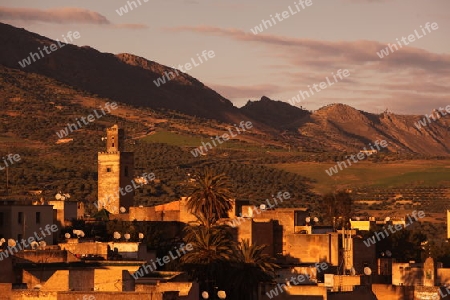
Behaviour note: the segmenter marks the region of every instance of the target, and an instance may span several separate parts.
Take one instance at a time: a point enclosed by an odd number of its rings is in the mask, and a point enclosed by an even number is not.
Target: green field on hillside
[[[198,147],[202,145],[202,142],[206,143],[208,142],[215,148],[213,143],[210,137],[202,137],[191,135],[178,133],[170,131],[161,130],[154,133],[143,138],[142,141],[154,143],[165,143],[169,145],[177,146],[182,147]],[[268,150],[259,146],[237,140],[229,140],[224,142],[221,144],[216,141],[217,149],[228,149],[239,150],[252,151],[259,152]]]
[[[321,193],[333,191],[340,188],[373,187],[389,188],[411,186],[439,186],[443,185],[450,186],[450,160],[418,160],[414,161],[404,161],[385,163],[359,162],[341,170],[336,174],[329,176],[325,171],[336,164],[330,163],[300,162],[298,163],[269,165],[275,168],[281,169],[308,177],[316,180],[315,189]]]

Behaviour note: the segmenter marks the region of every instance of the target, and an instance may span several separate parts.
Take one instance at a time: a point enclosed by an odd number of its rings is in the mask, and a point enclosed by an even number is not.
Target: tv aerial
[[[11,247],[15,247],[17,244],[15,240],[13,239],[8,239],[8,246]]]
[[[46,249],[45,248],[47,244],[45,241],[40,241],[39,244],[42,249]]]
[[[39,243],[35,241],[32,241],[30,245],[33,250],[35,250],[39,247]]]
[[[118,239],[117,240],[121,238],[121,234],[120,233],[116,231],[116,233],[115,231],[113,235],[114,239]]]
[[[77,236],[77,238],[84,237],[85,235],[85,233],[81,230],[73,230],[73,234]]]

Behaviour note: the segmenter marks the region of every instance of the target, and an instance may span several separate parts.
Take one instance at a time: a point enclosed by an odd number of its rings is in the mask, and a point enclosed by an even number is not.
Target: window
[[[36,224],[40,224],[41,220],[41,213],[40,212],[36,212]]]
[[[19,212],[18,215],[18,224],[22,224],[23,222],[23,212]]]
[[[0,226],[3,226],[4,224],[4,213],[2,212],[0,212]]]
[[[111,172],[111,168],[109,167],[107,167],[106,170],[107,172]]]
[[[125,166],[124,171],[124,176],[126,177],[130,176],[127,174],[129,173],[128,170],[128,166]]]
[[[22,234],[18,234],[17,241],[19,241],[19,243],[22,239],[23,238]]]

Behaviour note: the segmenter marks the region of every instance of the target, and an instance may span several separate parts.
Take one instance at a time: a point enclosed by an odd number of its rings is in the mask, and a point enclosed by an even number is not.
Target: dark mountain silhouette
[[[83,91],[126,104],[157,109],[173,110],[188,115],[223,121],[231,124],[249,120],[254,123],[254,131],[260,135],[252,142],[261,143],[261,138],[282,145],[298,146],[305,150],[329,152],[342,151],[358,151],[373,141],[385,139],[389,144],[389,151],[407,153],[416,153],[426,155],[450,155],[449,116],[429,122],[422,116],[397,115],[392,113],[372,114],[341,104],[332,104],[312,112],[264,97],[257,101],[249,101],[244,107],[237,109],[231,102],[189,75],[178,71],[179,75],[159,86],[153,82],[175,70],[149,60],[126,53],[115,55],[108,53],[102,53],[88,46],[80,47],[68,44],[23,68],[19,64],[33,52],[38,52],[38,47],[48,46],[56,42],[48,38],[0,22],[0,65],[17,70],[17,72],[4,71],[14,77],[9,79],[14,87],[20,86],[22,75],[35,73],[57,81],[54,85],[64,84],[75,91]],[[419,120],[422,120],[423,126],[417,126]],[[38,76],[35,80],[43,81]]]
[[[28,57],[31,52],[38,53],[38,46],[41,50],[46,45],[57,44],[54,40],[5,24],[0,23],[0,64],[9,67],[22,69],[23,71],[41,74],[55,79],[61,82],[86,91],[121,102],[139,106],[170,109],[179,111],[187,114],[224,121],[235,122],[243,120],[240,112],[231,102],[189,75],[178,71],[179,75],[163,84],[156,86],[154,81],[163,76],[168,72],[176,73],[173,69],[131,54],[118,54],[102,53],[88,46],[80,47],[69,44],[49,54],[37,60],[24,68],[20,66],[19,62]]]

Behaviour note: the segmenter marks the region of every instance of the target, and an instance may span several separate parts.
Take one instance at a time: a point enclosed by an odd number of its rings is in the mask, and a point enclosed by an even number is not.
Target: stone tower
[[[134,189],[130,191],[127,187],[129,185],[133,186],[132,183],[134,172],[134,154],[131,152],[123,152],[124,136],[124,130],[115,125],[107,129],[107,133],[106,152],[98,152],[98,201],[97,203],[99,211],[104,208],[113,214],[119,214],[121,207],[125,207],[128,213],[129,207],[133,205],[134,193]]]

